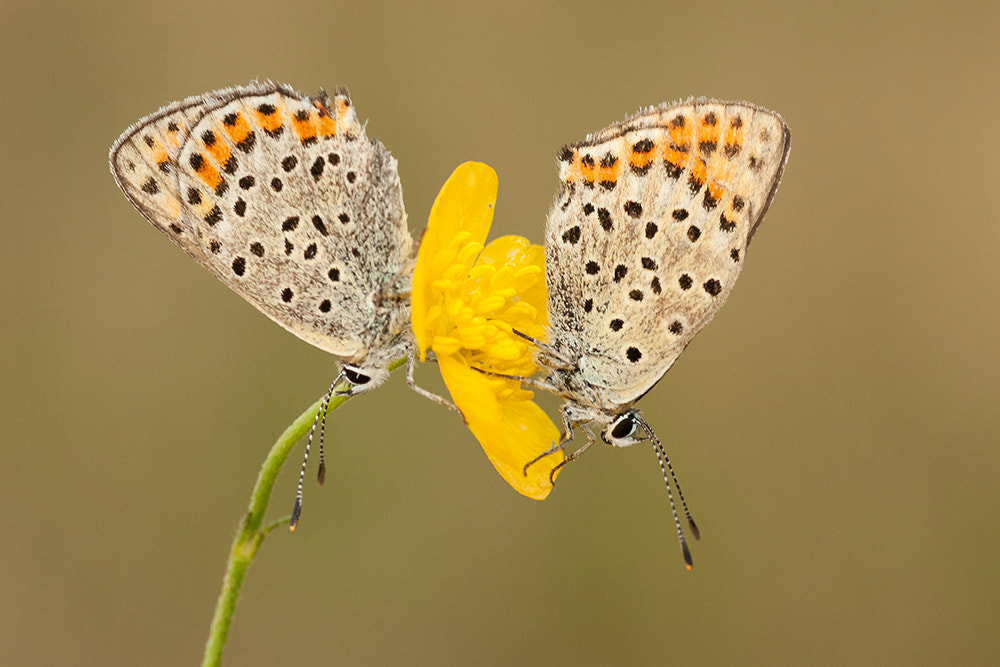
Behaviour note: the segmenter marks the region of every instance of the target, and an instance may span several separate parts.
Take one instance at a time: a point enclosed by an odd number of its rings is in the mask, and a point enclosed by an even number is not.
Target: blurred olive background
[[[348,86],[361,118],[398,159],[412,232],[419,234],[437,190],[457,164],[475,158],[496,167],[502,183],[493,234],[518,233],[542,241],[545,215],[557,188],[557,149],[648,105],[694,95],[750,100],[783,113],[794,137],[786,174],[733,298],[641,405],[669,451],[704,538],[693,546],[694,572],[683,569],[660,473],[649,447],[614,450],[601,444],[566,470],[546,502],[526,500],[506,486],[456,416],[407,390],[401,371],[380,390],[348,403],[329,419],[327,486],[308,483],[301,529],[270,534],[246,580],[225,655],[227,664],[996,664],[1000,659],[1000,417],[1000,285],[998,9],[996,3],[607,3],[329,2],[41,3],[7,0],[0,4],[2,263],[2,432],[0,576],[0,660],[6,664],[190,664],[199,662],[232,537],[265,453],[282,429],[325,390],[336,361],[282,330],[230,292],[147,224],[116,189],[106,164],[108,147],[129,124],[173,100],[262,77],[285,82],[305,92]],[[289,513],[302,447],[298,447],[275,488],[270,517]],[[419,369],[423,385],[441,388],[434,366]]]

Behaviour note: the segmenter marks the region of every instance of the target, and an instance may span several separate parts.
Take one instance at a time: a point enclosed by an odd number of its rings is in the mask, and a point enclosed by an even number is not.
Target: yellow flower
[[[442,188],[434,204],[420,246],[412,282],[411,320],[421,359],[432,349],[452,398],[497,471],[518,492],[535,499],[544,499],[551,490],[550,473],[565,458],[560,450],[533,464],[524,475],[524,466],[559,440],[559,431],[542,409],[532,402],[533,393],[522,388],[519,382],[480,373],[476,368],[502,374],[526,377],[536,372],[529,343],[512,330],[543,340],[547,322],[543,248],[519,236],[504,236],[483,247],[492,221],[498,181],[493,169],[482,163],[467,162],[456,169]]]

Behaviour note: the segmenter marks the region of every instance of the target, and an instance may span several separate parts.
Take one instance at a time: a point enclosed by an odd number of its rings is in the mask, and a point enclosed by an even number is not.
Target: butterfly
[[[408,230],[396,160],[380,142],[367,137],[348,94],[305,96],[282,84],[254,83],[193,96],[169,105],[131,125],[110,148],[110,166],[116,183],[139,212],[192,258],[273,321],[305,341],[340,358],[340,370],[325,397],[320,415],[334,393],[351,395],[375,388],[388,378],[390,363],[407,359],[407,383],[422,395],[443,402],[413,382],[414,347],[410,323],[409,293],[416,249]],[[301,505],[301,477],[292,524],[294,528]]]
[[[543,379],[531,383],[562,396],[563,436],[546,454],[565,446],[579,427],[588,441],[564,461],[572,461],[595,442],[594,427],[606,442],[619,448],[650,439],[666,480],[669,468],[693,534],[698,536],[664,449],[634,404],[656,384],[690,342],[726,301],[742,268],[748,246],[775,195],[788,155],[791,135],[780,115],[751,104],[700,98],[649,108],[563,149],[558,159],[561,189],[548,214],[545,239],[549,326],[545,342],[534,340]],[[674,518],[687,564],[692,561],[674,508]]]

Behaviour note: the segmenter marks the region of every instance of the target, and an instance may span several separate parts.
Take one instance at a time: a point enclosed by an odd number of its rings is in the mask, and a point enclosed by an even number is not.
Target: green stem
[[[256,554],[266,534],[278,526],[288,524],[290,517],[284,517],[261,527],[273,487],[279,471],[294,446],[311,428],[322,403],[321,398],[299,416],[281,435],[270,450],[260,471],[253,490],[249,507],[232,544],[222,588],[217,603],[203,660],[203,667],[220,665],[223,650],[226,642],[236,603],[246,571]],[[345,402],[351,396],[342,394],[333,396],[329,401],[328,412]],[[404,364],[407,360],[403,359],[389,364],[388,369],[392,370]]]

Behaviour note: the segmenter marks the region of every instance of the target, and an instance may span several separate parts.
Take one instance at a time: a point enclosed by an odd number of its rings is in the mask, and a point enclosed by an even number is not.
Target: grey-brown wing
[[[133,125],[111,149],[112,170],[121,189],[146,218],[216,277],[280,325],[315,346],[347,359],[370,346],[371,329],[384,293],[412,268],[413,245],[407,228],[396,162],[382,145],[366,136],[346,95],[307,97],[281,85],[256,84],[209,93],[171,105]]]
[[[789,149],[789,130],[779,115],[750,104],[699,99],[652,108],[563,149],[559,166],[563,189],[549,213],[546,237],[546,269],[549,294],[550,344],[579,360],[579,371],[592,386],[601,387],[608,402],[621,405],[631,403],[651,388],[728,298],[744,262],[747,245],[767,209],[780,180]]]

